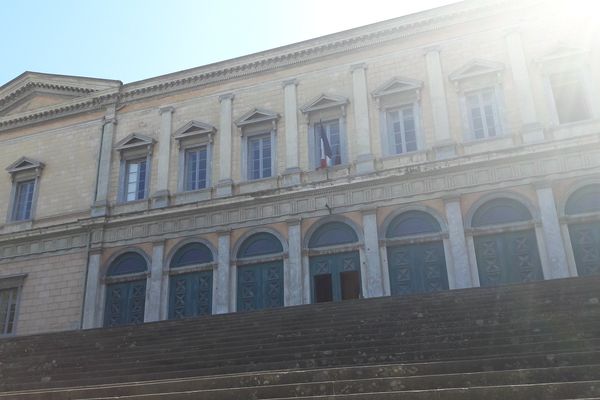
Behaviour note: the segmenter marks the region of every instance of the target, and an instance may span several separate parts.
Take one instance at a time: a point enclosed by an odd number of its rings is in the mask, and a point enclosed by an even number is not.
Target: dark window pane
[[[573,72],[565,72],[551,75],[550,79],[557,111],[560,123],[566,123],[579,121],[589,119],[590,115],[587,104],[582,80],[580,74]]]
[[[341,286],[342,296],[342,300],[354,299],[358,299],[360,294],[360,280],[358,271],[346,271],[340,273]]]
[[[315,303],[328,302],[333,301],[332,284],[332,278],[331,274],[315,275],[314,277],[315,297]]]

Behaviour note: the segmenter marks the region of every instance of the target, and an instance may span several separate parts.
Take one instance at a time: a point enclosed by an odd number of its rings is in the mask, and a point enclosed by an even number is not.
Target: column
[[[219,95],[220,107],[220,121],[219,144],[219,181],[216,187],[216,193],[218,197],[232,196],[233,182],[231,174],[232,166],[232,104],[234,95],[231,93]]]
[[[112,149],[115,126],[117,124],[116,117],[116,105],[110,105],[107,109],[102,128],[99,159],[98,166],[96,187],[95,200],[92,206],[91,213],[91,217],[105,216],[108,211],[108,203],[107,199],[110,180],[110,169],[112,153]]]
[[[561,229],[552,188],[546,183],[542,183],[536,189],[537,198],[540,212],[542,234],[547,255],[549,278],[562,278],[570,276],[566,253],[561,233]]]
[[[522,45],[520,32],[512,31],[505,37],[515,89],[517,93],[517,100],[522,122],[522,126],[521,130],[523,142],[527,143],[545,140],[544,137],[543,129],[537,118],[534,99],[532,94],[530,78],[526,60]]]
[[[449,275],[452,274],[450,281],[454,280],[454,286],[450,289],[459,288],[466,288],[474,286],[472,282],[471,266],[469,260],[468,249],[465,236],[464,226],[460,202],[460,198],[450,198],[445,200],[446,217],[448,225],[449,244],[451,259],[451,264],[447,262]]]
[[[230,288],[230,272],[231,268],[230,261],[230,231],[219,232],[218,243],[218,264],[216,270],[216,278],[214,282],[213,295],[213,314],[219,314],[230,312],[229,304]]]
[[[285,166],[286,168],[283,175],[283,186],[292,186],[300,184],[300,174],[298,150],[298,121],[297,114],[298,110],[297,103],[296,87],[299,82],[295,79],[291,79],[283,82],[284,94],[284,108],[285,130]]]
[[[284,298],[286,306],[303,304],[303,290],[302,267],[302,254],[301,231],[301,223],[299,219],[287,220],[288,232],[288,256],[286,268],[284,272]]]
[[[163,267],[164,253],[164,242],[153,242],[153,248],[150,275],[147,281],[146,298],[144,320],[144,322],[158,321],[160,318],[162,289]]]
[[[435,141],[433,145],[436,158],[441,159],[451,157],[457,153],[451,135],[448,114],[444,80],[440,58],[440,49],[436,46],[425,49],[425,56],[429,87],[429,92],[431,104],[433,120]]]
[[[357,173],[362,174],[374,171],[374,158],[371,152],[370,139],[369,109],[368,102],[368,94],[366,76],[366,64],[360,63],[351,66],[351,70],[353,83],[353,102],[355,125],[355,139],[356,147],[355,158]]]
[[[367,293],[364,293],[364,297],[379,297],[384,295],[384,288],[380,257],[379,256],[379,245],[376,209],[371,209],[363,210],[362,217],[364,236],[364,242],[366,266],[366,285]]]
[[[85,294],[83,309],[82,329],[89,329],[99,327],[97,320],[100,314],[99,299],[98,293],[101,288],[100,267],[100,259],[101,255],[100,251],[94,251],[89,254],[88,260],[86,281]]]
[[[168,206],[169,198],[168,184],[169,174],[170,155],[171,145],[172,119],[172,113],[174,112],[174,108],[169,106],[170,107],[164,107],[159,110],[161,118],[161,125],[159,141],[158,161],[156,191],[152,197],[152,208],[160,208]]]

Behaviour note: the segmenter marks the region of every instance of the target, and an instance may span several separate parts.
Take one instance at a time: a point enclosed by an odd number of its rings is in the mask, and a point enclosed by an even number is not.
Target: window
[[[313,130],[314,134],[314,140],[316,144],[315,149],[315,160],[319,161],[319,167],[327,167],[342,164],[342,157],[340,123],[339,119],[326,121],[316,123]]]
[[[486,89],[467,93],[465,95],[470,128],[472,134],[472,138],[477,139],[481,139],[495,137],[500,134],[498,111],[495,93],[493,88]]]
[[[202,146],[190,149],[185,151],[185,178],[184,187],[186,191],[192,191],[205,188],[207,187],[207,181],[208,151],[207,146]]]
[[[18,182],[16,188],[16,194],[13,212],[13,221],[29,220],[31,216],[33,197],[35,185],[35,180],[26,180],[28,181]]]
[[[33,219],[39,181],[39,177],[44,166],[44,164],[38,161],[24,157],[22,157],[6,169],[10,172],[13,185],[8,216],[8,220],[13,222],[24,221],[29,221]]]
[[[18,292],[18,288],[10,288],[8,289],[0,289],[0,335],[9,335],[13,333],[15,324],[17,304]]]
[[[386,111],[386,120],[387,126],[388,142],[391,147],[389,150],[395,154],[405,153],[417,150],[417,142],[415,116],[415,111],[413,105],[408,105],[398,108],[390,109]]]
[[[272,176],[271,135],[268,134],[254,136],[249,138],[247,147],[248,151],[247,159],[248,163],[247,169],[248,173],[247,179],[249,180],[265,178]]]
[[[146,197],[146,181],[147,167],[145,159],[140,159],[136,160],[131,160],[126,162],[126,181],[125,186],[126,190],[125,199],[127,201],[131,201],[143,199]]]
[[[562,124],[590,119],[591,117],[584,90],[584,86],[581,74],[574,71],[569,71],[551,74],[549,78],[559,123]]]

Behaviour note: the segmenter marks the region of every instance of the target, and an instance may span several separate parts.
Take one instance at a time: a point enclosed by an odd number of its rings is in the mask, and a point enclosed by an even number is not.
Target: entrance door
[[[212,312],[212,293],[213,271],[203,271],[197,272],[170,276],[169,301],[169,319],[174,319],[202,315],[210,315]]]
[[[359,298],[361,293],[360,258],[358,252],[349,252],[345,253],[318,256],[314,256],[310,258],[310,269],[311,283],[312,301],[316,303],[331,301],[336,301]]]
[[[492,286],[511,283],[531,282],[542,280],[543,276],[535,234],[533,230],[505,233],[479,236],[474,238],[476,255],[480,281],[481,286]]]
[[[398,295],[446,290],[449,288],[443,244],[441,241],[420,244],[404,245],[387,248],[391,295]]]
[[[237,297],[237,311],[246,311],[257,310],[267,308],[283,307],[283,261],[276,261],[274,262],[239,266],[237,270],[237,284],[238,288]]]
[[[109,284],[107,287],[107,295],[105,309],[105,317],[104,326],[108,327],[131,324],[138,324],[143,323],[144,319],[146,284],[145,280]]]
[[[591,223],[575,224],[569,225],[569,229],[578,275],[583,276],[600,274],[600,222]]]

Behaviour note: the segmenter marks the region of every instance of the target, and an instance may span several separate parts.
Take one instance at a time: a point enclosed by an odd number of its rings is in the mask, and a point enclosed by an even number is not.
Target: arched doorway
[[[271,233],[261,232],[252,235],[242,242],[237,254],[237,311],[247,311],[280,307],[284,306],[283,267],[283,248],[279,239]]]
[[[566,204],[565,213],[568,223],[569,234],[578,275],[583,276],[600,274],[600,185],[596,184],[582,187],[573,193],[569,198]]]
[[[146,283],[147,263],[144,257],[136,252],[127,252],[117,257],[110,265],[107,272],[105,281],[106,285],[106,299],[104,317],[104,326],[109,327],[132,324],[139,324],[144,322],[145,301],[146,293]]]
[[[309,264],[311,288],[311,298],[314,303],[352,299],[360,298],[361,293],[360,256],[358,249],[359,240],[355,231],[348,225],[342,222],[334,221],[322,225],[311,235],[308,245],[310,253]]]
[[[397,216],[389,223],[385,234],[391,295],[397,295],[439,291],[449,289],[447,272],[441,227],[436,219],[428,213],[421,211],[408,211]]]
[[[212,314],[213,276],[214,258],[211,250],[204,243],[194,242],[185,245],[178,249],[171,259],[169,271],[169,300],[168,315],[169,319],[175,319]]]
[[[529,282],[543,280],[543,276],[534,227],[534,222],[530,211],[519,201],[509,198],[496,198],[485,203],[477,209],[473,216],[471,225],[473,229],[475,251],[480,282],[480,286],[493,286],[512,283]]]

